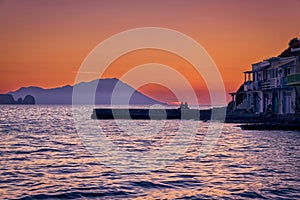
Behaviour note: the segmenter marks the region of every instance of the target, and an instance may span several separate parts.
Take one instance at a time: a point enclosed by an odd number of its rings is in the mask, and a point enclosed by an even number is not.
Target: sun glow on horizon
[[[4,93],[28,86],[38,86],[44,88],[52,88],[65,85],[73,85],[78,70],[84,59],[94,47],[112,35],[132,28],[152,26],[173,29],[181,32],[191,37],[204,47],[216,63],[222,76],[227,93],[237,90],[243,81],[243,71],[250,69],[250,65],[263,59],[277,55],[286,48],[290,39],[299,36],[300,30],[298,23],[300,8],[300,2],[296,0],[287,2],[283,0],[242,2],[238,0],[222,1],[171,1],[137,1],[133,0],[125,1],[91,1],[75,0],[71,4],[67,1],[54,2],[29,0],[25,1],[5,1],[0,1],[0,23],[3,28],[0,32],[1,39],[0,70],[0,93]],[[147,63],[159,63],[167,65],[177,70],[187,78],[197,94],[199,104],[209,104],[210,96],[203,78],[195,72],[190,64],[183,59],[171,53],[155,50],[144,50],[129,53],[114,61],[106,72],[104,77],[114,77],[119,78],[128,70],[136,66]],[[138,88],[141,92],[161,101],[178,102],[166,88],[156,85],[148,85]],[[185,90],[178,84],[178,89]],[[169,74],[165,74],[166,80]],[[227,96],[227,102],[231,98]]]

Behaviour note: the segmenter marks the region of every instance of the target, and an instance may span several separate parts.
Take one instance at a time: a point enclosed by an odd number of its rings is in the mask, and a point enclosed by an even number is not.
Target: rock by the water
[[[15,101],[12,95],[8,94],[0,94],[0,104],[15,104]]]
[[[18,104],[22,104],[23,102],[22,98],[18,98],[18,99],[16,103]]]
[[[30,105],[35,104],[35,98],[33,96],[29,95],[25,96],[24,100],[21,99],[23,98],[18,98],[18,99],[16,102],[11,94],[0,94],[0,104],[32,104]]]
[[[35,100],[33,96],[29,95],[26,95],[23,101],[23,104],[35,104]]]

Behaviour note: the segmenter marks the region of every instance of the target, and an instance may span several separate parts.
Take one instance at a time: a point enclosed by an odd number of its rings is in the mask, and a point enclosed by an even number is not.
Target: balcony
[[[246,81],[248,82],[244,82],[244,91],[253,91],[253,82],[251,81]]]
[[[261,81],[257,81],[255,82],[254,83],[254,90],[261,90]]]
[[[277,84],[277,79],[275,78],[271,78],[270,81],[270,88],[273,88],[271,89],[276,88]]]
[[[286,83],[286,85],[290,86],[295,85],[300,85],[300,73],[296,73],[298,74],[292,74],[287,76]]]
[[[274,78],[270,79],[270,88],[284,88],[285,86],[285,77],[276,77],[278,78]]]

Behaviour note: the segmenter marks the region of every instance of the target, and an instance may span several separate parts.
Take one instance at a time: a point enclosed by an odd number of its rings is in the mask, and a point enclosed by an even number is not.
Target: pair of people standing
[[[185,103],[181,102],[180,107],[180,109],[189,109],[189,107],[186,101]]]

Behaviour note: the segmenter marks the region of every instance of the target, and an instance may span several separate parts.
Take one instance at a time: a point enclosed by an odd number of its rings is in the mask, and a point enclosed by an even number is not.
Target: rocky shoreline
[[[211,121],[209,120],[219,121],[227,123],[238,123],[236,124],[250,123],[254,124],[261,123],[266,123],[287,124],[299,124],[300,126],[300,116],[293,114],[281,115],[269,113],[263,113],[257,114],[253,113],[249,113],[245,111],[241,110],[233,110],[235,111],[230,110],[225,107],[221,108],[216,108],[204,110],[200,110],[200,120],[205,121]]]

